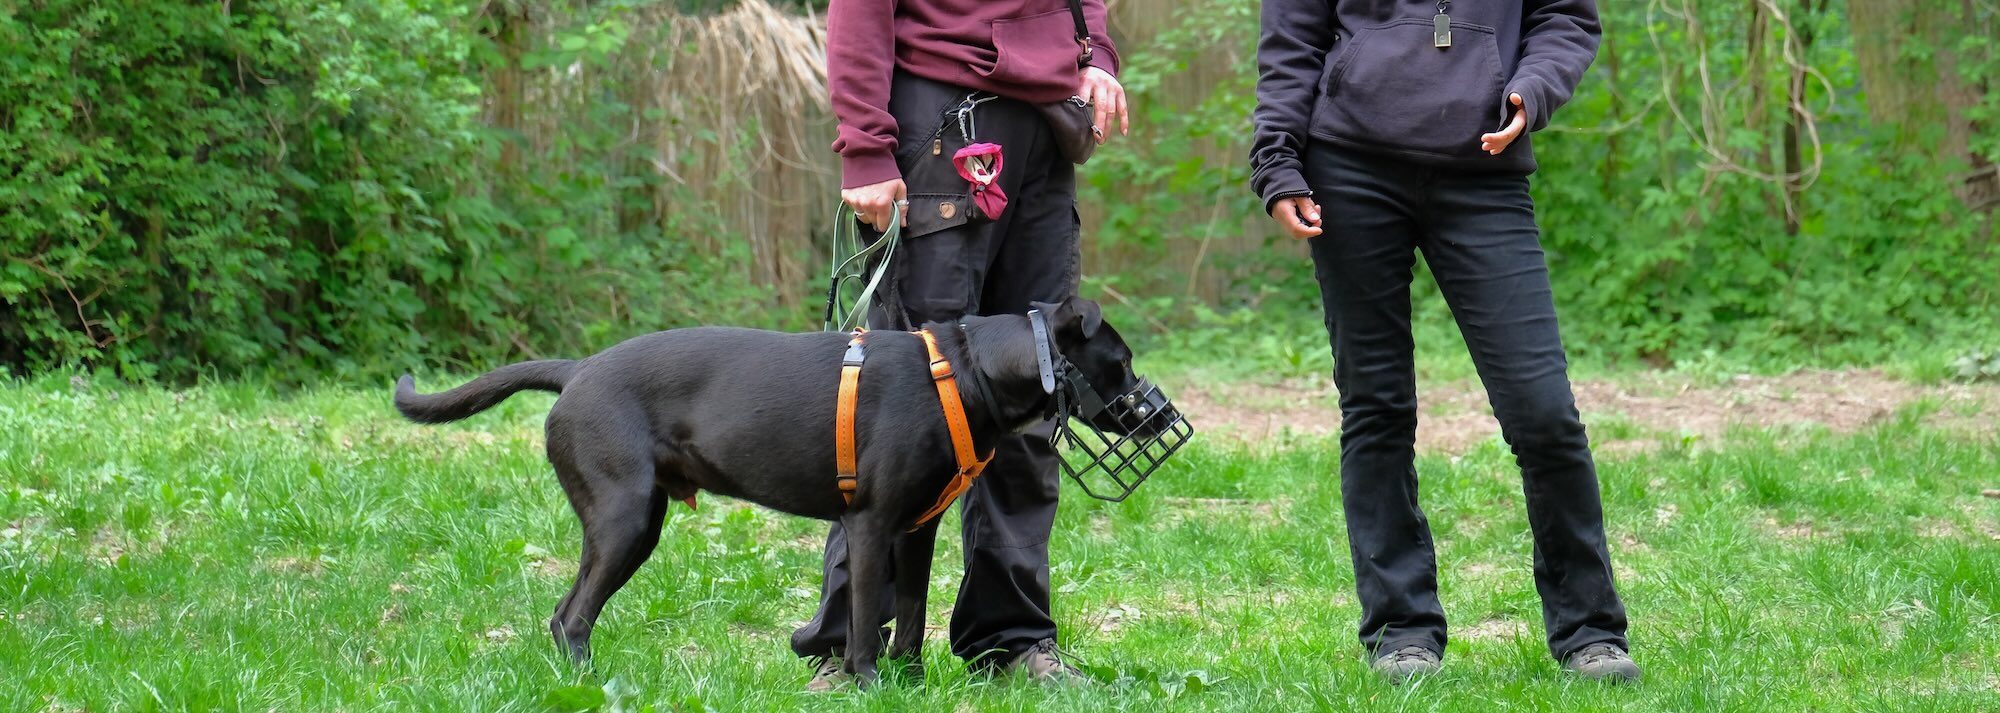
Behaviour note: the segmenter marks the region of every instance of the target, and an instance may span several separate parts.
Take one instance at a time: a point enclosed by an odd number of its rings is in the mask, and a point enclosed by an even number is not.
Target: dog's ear
[[[1101,309],[1097,302],[1079,297],[1072,297],[1059,304],[1031,302],[1031,307],[1040,311],[1047,316],[1051,328],[1058,336],[1058,342],[1078,343],[1093,336],[1102,325]]]

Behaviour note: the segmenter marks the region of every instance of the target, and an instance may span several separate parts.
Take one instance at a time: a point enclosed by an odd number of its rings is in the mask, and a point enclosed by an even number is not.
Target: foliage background
[[[21,372],[79,364],[141,379],[241,373],[372,375],[421,363],[469,369],[531,356],[584,353],[635,333],[701,322],[809,329],[816,321],[817,238],[829,219],[834,185],[820,63],[823,20],[811,4],[540,0],[102,4],[83,0],[0,1],[0,368]],[[1992,213],[2000,198],[2000,95],[1994,2],[1605,2],[1606,43],[1581,93],[1536,144],[1545,166],[1535,185],[1569,342],[1584,359],[1671,365],[1726,359],[1764,367],[1881,361],[1993,343],[2000,258]],[[1257,8],[1252,0],[1113,0],[1138,130],[1086,169],[1089,294],[1109,301],[1171,344],[1213,350],[1232,329],[1282,323],[1243,359],[1283,371],[1319,371],[1325,359],[1304,251],[1275,239],[1246,189],[1244,164]],[[1450,318],[1420,279],[1420,315],[1435,330]]]

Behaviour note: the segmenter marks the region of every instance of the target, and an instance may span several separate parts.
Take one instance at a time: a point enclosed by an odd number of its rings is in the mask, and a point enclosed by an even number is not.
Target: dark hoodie
[[[1260,70],[1251,157],[1253,187],[1269,207],[1276,199],[1309,193],[1300,165],[1308,140],[1466,170],[1528,173],[1536,168],[1528,135],[1519,137],[1498,157],[1480,150],[1479,135],[1501,129],[1509,118],[1506,96],[1521,94],[1529,132],[1546,127],[1553,112],[1568,100],[1595,54],[1601,36],[1594,0],[1459,0],[1449,3],[1450,47],[1434,47],[1433,20],[1440,6],[1436,0],[1264,0],[1258,56]]]

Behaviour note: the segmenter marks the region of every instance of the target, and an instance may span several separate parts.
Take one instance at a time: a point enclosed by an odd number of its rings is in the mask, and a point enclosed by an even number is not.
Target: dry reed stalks
[[[520,131],[539,172],[575,171],[581,162],[553,151],[564,131],[609,96],[633,108],[629,137],[620,148],[638,165],[626,169],[651,171],[664,179],[648,215],[595,216],[619,224],[586,226],[595,230],[630,229],[652,221],[671,239],[688,239],[704,254],[716,254],[739,242],[748,248],[741,279],[772,288],[783,305],[796,308],[817,298],[823,236],[838,196],[837,159],[829,147],[835,132],[825,89],[824,18],[780,10],[764,0],[743,0],[724,12],[691,16],[666,3],[641,7],[623,16],[631,36],[611,62],[522,70],[518,61],[529,48],[542,47],[576,17],[542,2],[498,3],[488,13],[508,13],[499,42],[513,69],[492,72],[487,117],[495,125]],[[1169,236],[1165,254],[1086,239],[1086,267],[1093,273],[1144,265],[1196,273],[1187,280],[1189,295],[1212,298],[1225,277],[1215,270],[1201,271],[1202,262],[1242,248],[1234,237],[1251,232],[1252,225],[1215,225],[1210,197],[1190,197],[1190,236]],[[1158,103],[1198,102],[1229,72],[1235,72],[1248,41],[1215,48],[1213,61],[1194,62],[1152,97]],[[1174,0],[1111,0],[1112,32],[1127,54],[1173,21]],[[1215,142],[1200,149],[1209,161],[1241,161],[1244,147],[1235,142]],[[1141,122],[1113,151],[1138,151],[1151,144]],[[1098,210],[1082,206],[1086,237],[1098,222]],[[690,224],[711,229],[689,235]]]

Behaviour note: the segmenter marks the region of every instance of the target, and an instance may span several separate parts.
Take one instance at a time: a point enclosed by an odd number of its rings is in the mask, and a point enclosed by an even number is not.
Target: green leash
[[[832,259],[823,328],[828,331],[850,332],[865,325],[868,311],[890,267],[901,236],[901,204],[895,207],[897,213],[888,230],[871,243],[864,244],[860,221],[852,208],[843,203],[836,212],[832,234]],[[876,266],[871,275],[867,268],[869,261],[877,255]]]

